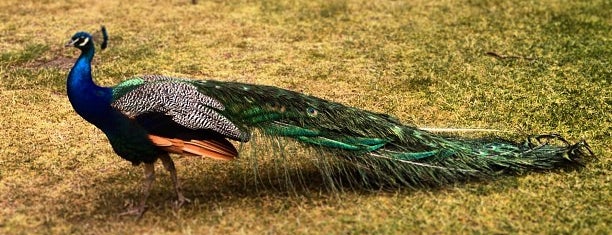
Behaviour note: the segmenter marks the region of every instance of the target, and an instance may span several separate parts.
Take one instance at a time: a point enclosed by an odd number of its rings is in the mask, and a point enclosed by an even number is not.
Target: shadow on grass
[[[405,198],[420,193],[444,195],[446,191],[459,189],[476,196],[483,196],[499,193],[509,193],[520,186],[519,176],[502,176],[490,180],[470,179],[443,185],[430,185],[407,187],[380,185],[371,186],[356,185],[352,173],[342,172],[333,172],[325,175],[318,169],[308,168],[279,172],[258,172],[257,178],[241,178],[230,175],[213,179],[206,173],[207,169],[202,169],[197,175],[185,176],[180,176],[185,196],[191,199],[192,203],[185,204],[179,211],[183,214],[214,213],[221,208],[242,205],[247,201],[256,205],[287,204],[292,207],[305,201],[317,200],[332,201],[336,199],[341,201],[345,194],[357,197],[400,192]],[[141,198],[140,189],[142,181],[141,176],[126,180],[126,174],[117,173],[100,177],[95,183],[96,195],[92,195],[95,211],[100,215],[107,218],[112,217],[120,218],[118,214],[137,204]],[[168,174],[159,174],[153,187],[147,204],[149,208],[147,214],[162,217],[168,214],[177,215],[173,202],[177,199],[171,184]],[[551,172],[572,171],[568,169],[561,169]],[[333,177],[333,182],[329,182],[325,177]],[[257,175],[252,173],[247,176]],[[104,185],[114,185],[109,187]]]
[[[331,186],[324,178],[319,169],[306,168],[297,170],[278,172],[279,173],[265,171],[245,173],[241,176],[234,175],[216,176],[211,176],[207,169],[202,169],[191,172],[189,176],[181,175],[181,169],[179,169],[179,177],[185,196],[193,201],[197,201],[207,204],[225,204],[246,199],[257,199],[265,197],[283,198],[287,199],[301,196],[314,197],[322,196],[327,197],[337,195],[342,192],[348,192],[360,194],[367,194],[382,190],[362,187],[352,187],[340,185],[338,183],[351,181],[346,177],[342,177],[335,180],[336,185]],[[132,177],[126,177],[127,173],[113,173],[98,178],[93,185],[100,188],[92,198],[96,198],[96,208],[113,214],[118,213],[130,206],[135,205],[141,197],[142,176]],[[168,173],[157,173],[156,181],[151,190],[148,205],[153,208],[166,207],[177,198],[172,186]],[[180,210],[188,210],[195,208],[188,204]],[[113,185],[111,188],[105,185]]]

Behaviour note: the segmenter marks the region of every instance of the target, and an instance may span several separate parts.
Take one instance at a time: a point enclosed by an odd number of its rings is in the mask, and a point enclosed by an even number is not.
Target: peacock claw
[[[191,200],[181,195],[174,203],[174,208],[177,209],[181,208],[185,203],[191,203]]]
[[[141,207],[136,207],[128,210],[119,214],[119,216],[135,216],[137,220],[139,220],[143,217],[144,213],[148,210],[148,207],[146,206],[139,206]]]

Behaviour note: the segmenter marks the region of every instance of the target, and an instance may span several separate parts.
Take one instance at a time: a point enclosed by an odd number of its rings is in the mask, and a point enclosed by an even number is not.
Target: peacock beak
[[[78,38],[74,39],[72,39],[72,40],[65,44],[65,48],[66,47],[74,46],[74,45],[78,40]]]

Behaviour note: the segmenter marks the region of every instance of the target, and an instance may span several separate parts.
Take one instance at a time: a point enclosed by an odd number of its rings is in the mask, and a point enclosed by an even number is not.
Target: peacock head
[[[74,34],[69,42],[65,44],[66,47],[73,46],[81,50],[85,50],[94,47],[94,41],[101,44],[101,49],[105,49],[107,45],[108,41],[108,35],[105,27],[103,25],[100,30],[93,34],[97,36],[93,36],[86,32],[78,32]]]
[[[74,34],[69,42],[65,44],[66,47],[73,46],[81,50],[85,50],[94,46],[93,39],[93,38],[89,33],[83,32],[76,32],[78,33]]]

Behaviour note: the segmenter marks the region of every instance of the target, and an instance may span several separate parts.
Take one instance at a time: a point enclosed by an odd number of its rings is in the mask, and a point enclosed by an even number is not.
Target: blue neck
[[[112,89],[98,86],[93,82],[91,72],[91,64],[95,51],[93,46],[89,47],[83,48],[80,56],[69,73],[67,83],[67,90],[69,99],[73,107],[77,113],[89,122],[103,130],[109,116],[113,111],[112,107],[110,105],[112,101]]]

